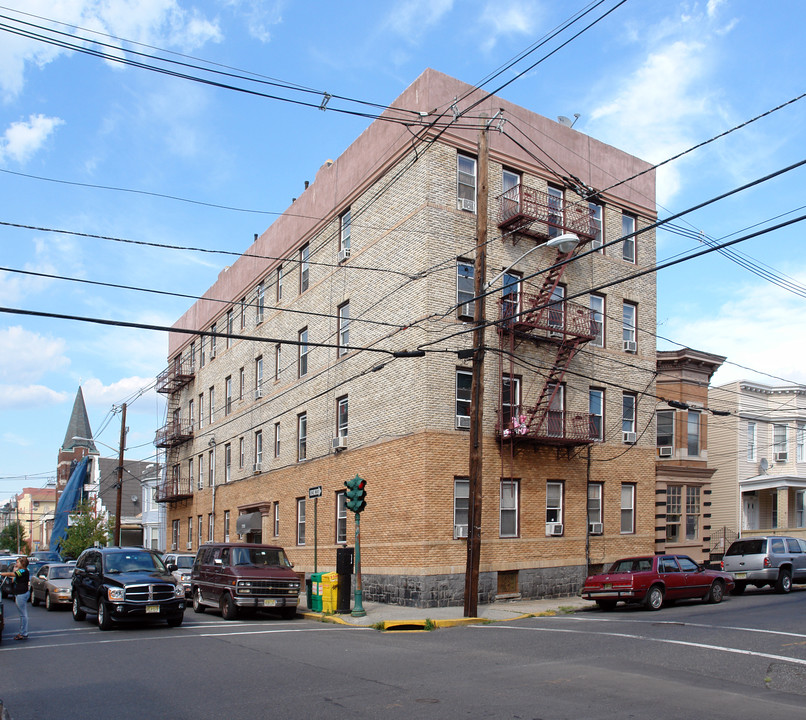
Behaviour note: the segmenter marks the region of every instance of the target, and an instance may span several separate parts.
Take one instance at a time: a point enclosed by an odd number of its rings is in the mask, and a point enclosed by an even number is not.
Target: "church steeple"
[[[89,453],[98,454],[96,447],[92,439],[92,432],[87,413],[82,390],[79,386],[64,440],[61,450],[69,452],[79,447],[87,449]],[[73,438],[87,438],[90,440],[84,439],[78,440]]]

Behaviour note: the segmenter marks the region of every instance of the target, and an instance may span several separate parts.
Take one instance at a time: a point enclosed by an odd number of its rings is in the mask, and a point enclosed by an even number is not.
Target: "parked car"
[[[162,559],[166,566],[178,582],[181,582],[185,590],[186,599],[192,597],[191,588],[191,571],[195,558],[193,554],[168,553]]]
[[[199,549],[191,573],[193,607],[195,612],[202,613],[207,607],[218,608],[226,620],[235,620],[242,609],[277,608],[283,617],[291,619],[296,615],[300,588],[300,581],[282,547],[268,545],[229,543],[208,543]]]
[[[730,592],[734,586],[733,578],[727,573],[706,569],[686,555],[660,555],[624,558],[614,562],[606,573],[588,576],[580,593],[584,599],[593,600],[602,610],[612,610],[620,600],[630,604],[642,604],[650,610],[658,610],[665,603],[683,599],[699,598],[710,603],[720,603],[726,592]]]
[[[50,611],[56,609],[57,605],[62,604],[69,605],[71,601],[71,583],[74,567],[63,563],[49,563],[41,567],[35,574],[30,576],[30,602],[35,606],[44,601],[46,609]]]
[[[721,566],[724,571],[730,573],[735,581],[734,595],[743,593],[749,583],[759,588],[769,585],[780,593],[789,593],[793,582],[806,582],[806,541],[798,538],[782,536],[742,537],[731,544],[723,557]]]
[[[34,551],[29,556],[29,562],[38,561],[52,563],[59,563],[64,562],[57,551]]]
[[[158,554],[142,547],[107,547],[103,548],[89,548],[80,555],[75,566],[71,587],[72,613],[75,620],[82,621],[88,613],[97,614],[97,622],[100,630],[108,630],[118,622],[154,620],[163,620],[173,627],[182,625],[185,607],[184,589],[168,571]]]

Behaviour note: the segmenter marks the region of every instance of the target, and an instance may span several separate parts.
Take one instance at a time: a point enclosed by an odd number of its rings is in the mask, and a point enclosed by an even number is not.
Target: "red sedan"
[[[606,573],[587,577],[580,595],[585,599],[595,601],[602,610],[612,610],[619,601],[642,605],[651,610],[658,610],[666,602],[682,599],[698,598],[711,603],[720,603],[726,592],[733,590],[734,580],[730,574],[715,570],[706,569],[685,555],[659,555],[626,558],[616,561]]]

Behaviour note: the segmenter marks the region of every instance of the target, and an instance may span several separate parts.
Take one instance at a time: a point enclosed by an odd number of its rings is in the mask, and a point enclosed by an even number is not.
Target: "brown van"
[[[258,544],[238,543],[207,543],[198,550],[191,573],[191,588],[194,612],[201,613],[208,607],[220,609],[223,618],[229,620],[237,619],[241,609],[277,609],[283,617],[290,619],[295,616],[299,598],[300,584],[298,575],[292,571],[293,564],[289,561],[282,547]]]

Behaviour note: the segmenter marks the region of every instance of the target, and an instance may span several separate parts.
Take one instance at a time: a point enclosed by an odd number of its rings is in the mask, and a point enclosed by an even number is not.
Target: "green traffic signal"
[[[366,485],[366,480],[357,475],[343,484],[347,487],[346,496],[347,500],[346,505],[347,509],[355,513],[360,513],[366,506],[366,501],[365,499],[366,493],[365,489]]]

